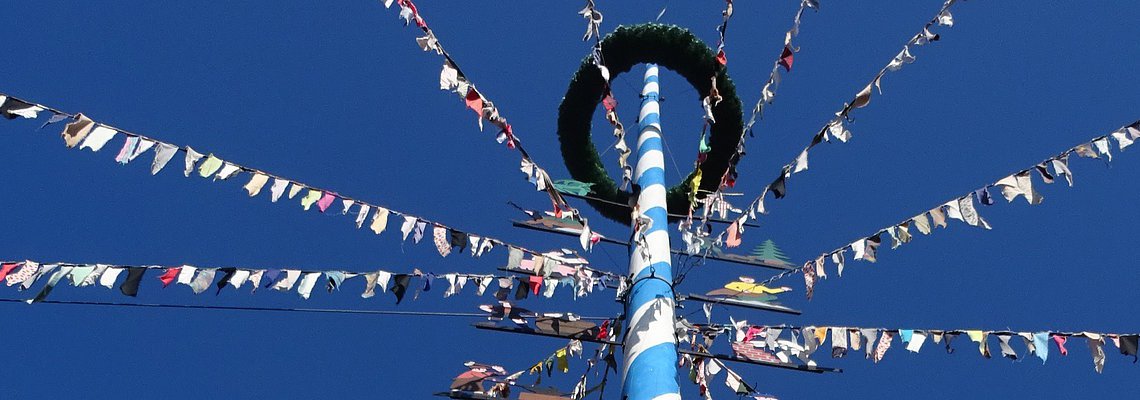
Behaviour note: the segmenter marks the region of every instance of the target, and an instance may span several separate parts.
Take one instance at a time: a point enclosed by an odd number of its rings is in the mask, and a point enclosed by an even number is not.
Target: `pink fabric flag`
[[[336,194],[331,192],[324,192],[323,196],[322,196],[317,203],[319,209],[322,213],[326,211],[335,200],[336,198]]]
[[[1067,342],[1068,338],[1064,336],[1053,334],[1055,335],[1051,335],[1052,339],[1054,340],[1057,345],[1062,356],[1066,356],[1068,352],[1064,345]]]
[[[472,109],[476,114],[481,116],[484,103],[479,93],[472,87],[470,87],[465,97],[465,101],[468,108]]]
[[[727,238],[725,243],[727,247],[732,248],[736,247],[740,245],[742,241],[740,235],[739,227],[737,222],[733,222],[727,229]]]

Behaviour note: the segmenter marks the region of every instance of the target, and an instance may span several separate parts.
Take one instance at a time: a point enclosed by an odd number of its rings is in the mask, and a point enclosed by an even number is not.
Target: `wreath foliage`
[[[742,105],[736,94],[735,88],[724,67],[716,61],[714,51],[689,31],[679,27],[651,23],[631,26],[620,26],[602,40],[602,57],[613,79],[640,63],[655,63],[684,77],[696,91],[699,102],[711,89],[711,78],[715,73],[719,93],[723,100],[712,109],[716,123],[712,124],[709,140],[711,150],[700,167],[702,178],[700,189],[711,191],[716,190],[742,135]],[[560,106],[557,131],[565,164],[573,179],[592,184],[593,197],[628,205],[630,193],[621,190],[604,168],[598,152],[591,139],[591,123],[595,112],[604,94],[604,80],[588,56],[573,77]],[[675,214],[686,214],[689,208],[688,194],[691,190],[689,182],[697,171],[693,170],[684,181],[668,189],[667,200],[669,212]],[[588,201],[592,206],[608,219],[627,224],[631,223],[629,209],[597,201]],[[637,128],[631,127],[626,129],[634,139],[630,146],[635,148]]]

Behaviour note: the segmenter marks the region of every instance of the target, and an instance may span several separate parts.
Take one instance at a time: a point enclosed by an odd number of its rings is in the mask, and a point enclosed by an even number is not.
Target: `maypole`
[[[626,296],[625,316],[628,329],[624,341],[625,355],[623,365],[623,400],[680,399],[679,388],[676,380],[677,350],[674,330],[675,310],[668,229],[660,117],[658,68],[656,64],[648,64],[644,79],[641,108],[639,118],[638,157],[634,174],[638,197],[633,220],[635,244],[631,251],[629,273],[633,282]]]

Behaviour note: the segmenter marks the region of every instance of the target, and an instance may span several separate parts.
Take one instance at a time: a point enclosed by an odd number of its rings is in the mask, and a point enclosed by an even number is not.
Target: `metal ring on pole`
[[[689,31],[678,27],[651,23],[619,27],[602,41],[603,57],[613,79],[640,63],[654,63],[671,70],[685,78],[701,97],[712,89],[710,77],[716,75],[717,89],[724,100],[712,109],[716,123],[712,124],[709,142],[711,150],[700,167],[702,178],[700,189],[710,192],[716,191],[743,134],[742,105],[736,94],[735,87],[724,67],[716,61],[714,51]],[[558,132],[564,162],[571,176],[576,180],[593,184],[594,197],[621,204],[629,204],[629,194],[621,190],[604,168],[597,150],[591,139],[591,123],[596,109],[604,94],[605,83],[597,68],[586,58],[571,81],[559,109]],[[668,211],[673,214],[686,215],[689,209],[689,183],[696,171],[692,171],[681,184],[669,188],[667,195]],[[608,219],[627,224],[631,223],[629,209],[599,201],[587,202]]]

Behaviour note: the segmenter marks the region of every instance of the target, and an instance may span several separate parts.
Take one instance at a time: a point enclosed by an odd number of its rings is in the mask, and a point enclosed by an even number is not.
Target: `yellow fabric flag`
[[[310,189],[307,195],[301,200],[301,204],[306,211],[310,209],[313,204],[319,200],[323,193],[318,190]]]
[[[558,350],[555,354],[557,361],[557,365],[558,369],[564,373],[568,373],[569,369],[567,353],[566,347]]]
[[[223,161],[212,154],[210,154],[206,160],[200,165],[199,170],[199,175],[204,178],[208,178],[218,171],[221,168]]]
[[[980,330],[967,330],[965,332],[971,341],[979,343],[979,351],[984,357],[989,358],[990,354],[988,348],[988,344],[986,340],[987,333]]]
[[[820,327],[815,330],[814,333],[818,343],[822,345],[826,339],[828,331],[828,327]]]
[[[697,168],[696,172],[690,182],[690,203],[695,202],[701,182],[702,178],[702,173],[701,169]]]

